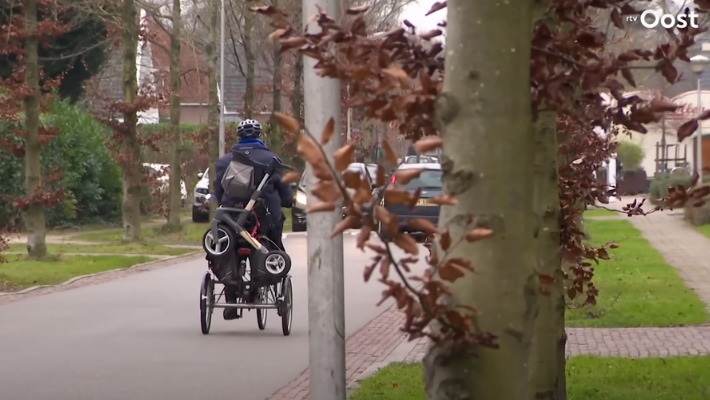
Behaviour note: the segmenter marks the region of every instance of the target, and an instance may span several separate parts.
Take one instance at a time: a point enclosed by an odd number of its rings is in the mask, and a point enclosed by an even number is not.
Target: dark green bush
[[[42,173],[47,174],[56,169],[61,172],[60,181],[46,184],[50,190],[62,187],[67,194],[57,206],[47,209],[47,227],[71,227],[89,223],[99,223],[112,224],[120,221],[121,215],[122,181],[119,169],[111,157],[104,143],[106,129],[84,110],[65,101],[55,101],[50,106],[50,113],[41,115],[44,126],[59,128],[60,133],[49,142],[42,150]],[[24,197],[24,159],[15,157],[5,149],[0,149],[0,179],[3,183],[0,187],[0,196],[7,198]],[[21,220],[21,212],[3,200],[0,204],[0,225]],[[15,141],[13,131],[18,125],[6,121],[0,123],[0,137]]]
[[[669,187],[676,187],[681,185],[687,188],[690,184],[691,176],[673,176],[667,173],[659,174],[654,177],[650,184],[649,191],[649,200],[652,202],[667,195]],[[703,183],[710,183],[710,176],[703,176]]]

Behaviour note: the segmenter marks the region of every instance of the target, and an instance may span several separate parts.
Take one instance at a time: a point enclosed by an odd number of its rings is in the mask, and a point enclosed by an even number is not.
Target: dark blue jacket
[[[277,171],[262,190],[262,197],[266,206],[272,215],[274,223],[280,223],[282,218],[281,207],[291,207],[293,200],[293,196],[289,185],[281,181],[281,177],[282,171]],[[232,151],[241,149],[249,152],[249,156],[256,162],[268,165],[276,155],[269,151],[262,141],[255,139],[243,139],[232,147]],[[223,202],[224,190],[221,184],[222,179],[232,159],[231,152],[216,161],[215,170],[214,193],[220,204],[225,203],[232,206],[236,201]]]

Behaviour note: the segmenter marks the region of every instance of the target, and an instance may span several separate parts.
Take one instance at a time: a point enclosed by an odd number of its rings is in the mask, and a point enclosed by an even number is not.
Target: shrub
[[[671,175],[667,173],[662,173],[655,176],[651,182],[649,188],[649,199],[652,203],[661,198],[667,195],[669,187],[676,187],[681,185],[687,188],[690,184],[691,176],[685,176]],[[703,183],[710,183],[710,176],[703,176]]]
[[[645,157],[645,153],[642,147],[635,143],[628,141],[619,141],[617,151],[617,159],[621,162],[622,166],[625,171],[635,171],[639,169]]]
[[[105,128],[79,106],[72,105],[65,101],[55,101],[50,104],[50,111],[42,116],[42,124],[59,129],[60,133],[49,142],[42,150],[42,168],[45,175],[56,169],[61,172],[60,181],[46,184],[51,188],[62,187],[67,194],[56,207],[47,209],[47,227],[69,227],[98,222],[112,224],[120,220],[121,212],[122,183],[119,169],[112,159],[104,144]],[[0,196],[17,198],[24,196],[24,159],[15,157],[3,148],[0,152],[0,180],[4,183],[0,189]],[[21,212],[5,202],[0,202],[0,224],[5,225],[21,218]],[[0,137],[15,141],[13,130],[19,126],[7,121],[0,123]]]

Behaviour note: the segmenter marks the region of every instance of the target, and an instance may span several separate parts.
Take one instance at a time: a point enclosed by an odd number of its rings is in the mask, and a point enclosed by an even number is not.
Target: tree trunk
[[[424,381],[428,400],[481,400],[496,399],[517,400],[528,399],[528,364],[535,316],[537,312],[538,278],[535,272],[534,231],[535,220],[532,212],[533,138],[531,128],[529,72],[519,66],[528,64],[530,59],[532,3],[524,2],[507,4],[466,0],[448,0],[446,67],[444,89],[437,102],[437,122],[444,141],[444,159],[442,163],[445,191],[458,199],[458,205],[441,208],[442,229],[450,232],[454,244],[464,235],[470,215],[477,216],[478,225],[488,227],[495,232],[493,237],[479,242],[464,242],[448,252],[449,257],[460,257],[471,260],[477,271],[457,281],[452,288],[453,296],[446,300],[451,303],[472,306],[480,310],[476,325],[481,332],[490,332],[498,337],[499,350],[472,346],[469,352],[452,352],[443,346],[431,345],[424,360]],[[443,259],[441,248],[435,249]]]
[[[171,151],[169,184],[169,212],[167,226],[168,230],[177,230],[180,226],[182,206],[181,179],[182,180],[181,166],[182,156],[182,147],[181,126],[180,122],[181,116],[181,68],[180,63],[181,41],[181,4],[180,0],[173,0],[172,23],[172,29],[170,33],[170,76],[171,88],[170,111]]]
[[[214,194],[215,165],[219,155],[219,138],[218,134],[219,124],[219,109],[218,86],[217,65],[218,61],[217,54],[217,30],[219,26],[220,4],[220,0],[210,0],[210,22],[208,28],[208,39],[205,48],[207,59],[207,65],[206,70],[209,81],[209,104],[207,124],[209,131],[209,156],[210,160],[209,177],[209,193]],[[210,220],[213,215],[216,207],[215,202],[210,202]],[[226,93],[222,93],[222,100],[226,99]]]
[[[37,19],[38,7],[36,0],[26,0],[24,9],[25,21],[25,30],[28,35],[24,43],[25,83],[32,93],[24,99],[25,127],[26,134],[25,145],[25,196],[32,198],[37,192],[42,190],[41,161],[41,146],[39,142],[40,108],[39,63],[38,59],[39,43],[36,35],[38,23]],[[41,201],[31,201],[25,211],[24,217],[27,234],[27,245],[29,255],[38,258],[47,256],[45,207]]]
[[[290,99],[292,116],[298,120],[302,125],[304,122],[302,111],[302,104],[303,88],[302,84],[303,80],[303,57],[297,52],[292,52],[293,56],[295,57],[293,78],[294,77],[293,91]],[[301,32],[303,29],[302,12],[302,8],[299,3],[293,11],[293,26],[296,32]]]
[[[124,232],[124,240],[131,241],[139,241],[141,237],[141,230],[140,207],[142,171],[140,148],[137,129],[138,121],[138,115],[134,108],[129,106],[123,114],[125,130],[123,137],[124,154],[126,158],[122,164],[123,192],[123,200],[122,209]],[[134,0],[124,0],[122,10],[122,33],[121,37],[123,72],[123,85],[124,102],[129,105],[134,103],[138,96],[137,70],[136,61],[139,32],[136,6]]]
[[[252,47],[252,32],[254,28],[254,20],[255,16],[253,12],[246,10],[244,14],[244,43],[243,43],[247,67],[247,72],[246,76],[244,101],[245,109],[245,118],[252,119],[254,112],[255,90],[255,66],[256,62],[254,53]]]
[[[536,245],[538,274],[556,279],[551,283],[542,285],[543,294],[538,298],[539,310],[535,323],[530,366],[530,399],[541,400],[561,400],[559,387],[564,395],[564,381],[559,383],[558,360],[559,327],[564,335],[565,292],[561,261],[559,254],[560,242],[560,209],[558,189],[558,144],[556,126],[556,113],[542,113],[535,127],[535,171],[533,196],[535,212],[538,220]],[[564,361],[564,344],[561,351]],[[562,375],[564,378],[564,364],[562,364]]]
[[[272,92],[273,96],[272,105],[272,112],[282,111],[281,97],[282,95],[281,89],[282,81],[282,56],[279,43],[275,40],[274,44],[273,57],[273,69]],[[269,133],[272,137],[269,143],[275,143],[282,144],[281,137],[280,128],[275,118],[273,112],[270,120]],[[279,8],[278,0],[272,0],[272,6]]]

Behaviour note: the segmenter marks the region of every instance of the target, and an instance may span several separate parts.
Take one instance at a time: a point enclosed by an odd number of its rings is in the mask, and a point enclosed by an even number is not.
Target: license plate
[[[418,206],[433,206],[436,205],[432,203],[430,199],[419,199],[416,204]]]

